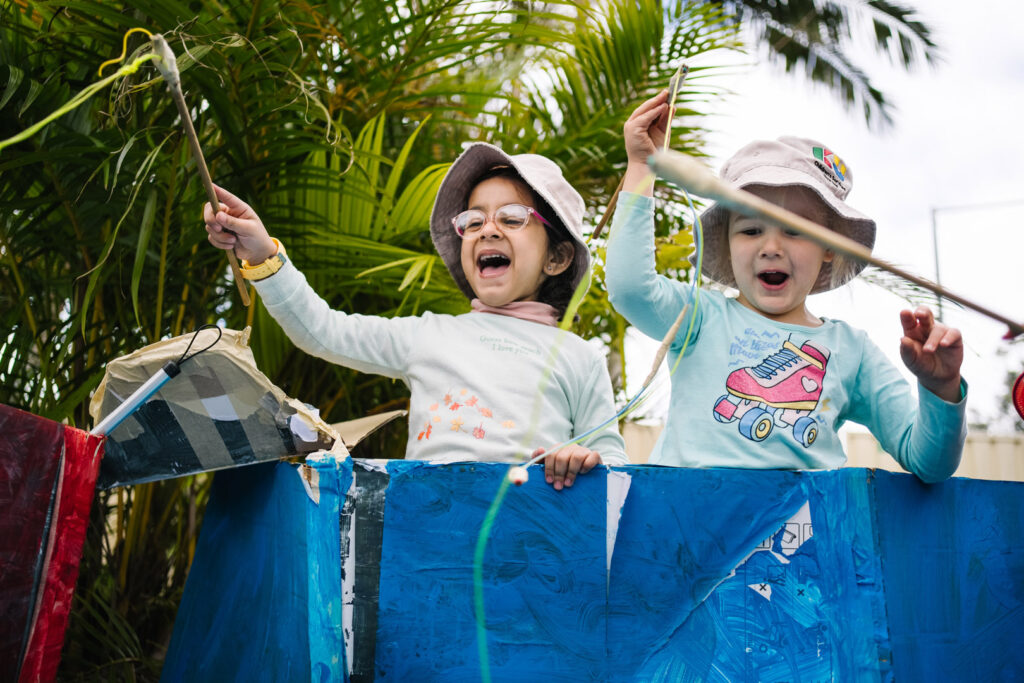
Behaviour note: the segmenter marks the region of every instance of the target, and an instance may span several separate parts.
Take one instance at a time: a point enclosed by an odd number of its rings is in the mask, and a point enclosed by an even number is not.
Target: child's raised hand
[[[663,146],[667,131],[669,114],[668,91],[664,90],[657,95],[641,104],[631,115],[624,126],[624,140],[629,164],[638,163],[646,166],[648,157]]]
[[[245,202],[221,187],[213,185],[221,205],[219,211],[215,212],[209,202],[204,205],[203,214],[210,243],[215,247],[226,250],[233,250],[237,257],[246,260],[252,264],[259,264],[277,253],[277,245],[273,242],[259,217]]]
[[[545,475],[546,482],[552,485],[555,490],[561,490],[565,487],[571,487],[577,475],[586,473],[601,463],[601,459],[597,452],[575,444],[559,449],[556,453],[544,457]],[[544,452],[544,448],[538,448],[532,455],[536,457]]]
[[[904,334],[901,340],[900,352],[903,362],[917,377],[922,386],[946,401],[954,403],[960,401],[960,369],[963,359],[963,344],[960,330],[935,321],[931,309],[920,305],[915,311],[904,310],[899,313]]]
[[[647,158],[664,145],[669,119],[668,91],[665,90],[640,105],[631,115],[624,126],[624,139],[628,160],[627,169],[621,186],[624,190],[648,196],[653,196],[653,175],[647,165]]]

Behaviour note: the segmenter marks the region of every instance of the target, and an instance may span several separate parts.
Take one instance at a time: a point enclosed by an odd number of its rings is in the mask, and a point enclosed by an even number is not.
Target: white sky
[[[939,269],[942,286],[1020,323],[1024,317],[1024,184],[1024,44],[1019,34],[1024,25],[1024,5],[1017,0],[981,0],[968,6],[955,0],[917,0],[921,18],[932,28],[934,41],[942,48],[942,63],[907,74],[868,53],[856,59],[895,107],[895,125],[886,131],[869,130],[858,112],[846,112],[834,96],[812,85],[800,75],[784,75],[780,67],[760,64],[737,67],[731,77],[715,80],[734,92],[715,114],[715,132],[709,140],[716,170],[738,148],[752,139],[773,139],[789,133],[817,139],[837,153],[852,170],[854,182],[848,203],[875,219],[879,229],[874,255],[932,280],[936,279],[932,211],[938,208],[936,224]],[[1006,371],[1024,372],[1024,344],[1001,341],[1006,326],[946,302],[945,320],[963,331],[967,350],[962,373],[969,383],[969,418],[984,419],[994,415],[999,397],[1009,393],[1003,384]],[[902,370],[897,348],[901,333],[898,312],[906,302],[878,287],[859,281],[809,299],[813,313],[845,320],[865,330]],[[631,352],[627,375],[637,383],[647,374],[654,343],[631,335],[638,353]],[[664,416],[668,386],[661,386],[643,411],[652,417]],[[1010,351],[1010,359],[995,357],[998,349]],[[981,208],[948,209],[966,205]]]

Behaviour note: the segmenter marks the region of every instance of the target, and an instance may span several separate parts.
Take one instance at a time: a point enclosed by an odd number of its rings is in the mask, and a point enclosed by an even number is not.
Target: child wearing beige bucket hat
[[[838,287],[858,275],[864,264],[840,256],[789,229],[713,205],[701,215],[702,275],[739,291],[735,297],[713,290],[701,290],[655,273],[653,202],[653,181],[646,159],[664,143],[668,108],[664,92],[642,104],[625,124],[624,134],[629,163],[620,196],[609,240],[605,279],[613,306],[643,333],[661,339],[687,301],[694,312],[692,331],[684,324],[670,351],[670,365],[685,354],[673,377],[668,420],[649,462],[666,465],[776,469],[815,469],[839,467],[846,459],[837,432],[847,420],[865,425],[900,465],[928,483],[949,478],[958,466],[966,433],[966,384],[959,375],[964,351],[960,332],[936,321],[926,307],[901,312],[901,359],[918,379],[917,398],[904,378],[865,334],[840,320],[817,317],[808,310],[807,295]],[[747,144],[722,166],[721,179],[872,248],[876,223],[846,203],[854,179],[847,163],[825,145],[805,138],[783,137]]]
[[[600,350],[557,326],[575,290],[589,279],[590,257],[582,237],[583,201],[554,162],[534,154],[510,155],[484,142],[469,145],[449,169],[440,186],[431,215],[431,238],[458,286],[471,301],[472,312],[456,316],[432,314],[395,318],[354,315],[332,309],[317,295],[248,205],[222,188],[216,188],[223,209],[215,214],[207,203],[203,215],[212,245],[234,250],[243,263],[242,274],[252,280],[265,305],[297,347],[331,362],[404,381],[410,387],[408,458],[441,462],[472,461],[518,462],[593,429],[593,435],[585,445],[572,444],[544,457],[545,479],[559,491],[598,464],[626,464],[624,444],[614,421],[604,424],[615,413],[609,376]]]

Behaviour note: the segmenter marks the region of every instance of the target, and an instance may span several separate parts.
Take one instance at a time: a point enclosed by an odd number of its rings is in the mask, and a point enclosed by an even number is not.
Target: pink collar
[[[549,304],[533,301],[514,302],[498,307],[490,306],[481,302],[477,297],[471,300],[472,312],[489,313],[508,316],[551,326],[558,326],[559,318],[555,308]]]

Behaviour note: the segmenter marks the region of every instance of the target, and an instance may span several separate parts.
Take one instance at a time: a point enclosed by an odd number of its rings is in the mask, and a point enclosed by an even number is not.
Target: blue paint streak
[[[716,671],[727,662],[744,671],[747,659],[742,639],[737,643],[728,620],[745,606],[747,587],[741,586],[720,605],[701,602],[762,541],[776,532],[806,501],[800,474],[774,471],[704,470],[649,467],[624,468],[633,476],[613,555],[610,600],[609,680],[731,680]],[[729,591],[729,580],[711,594],[721,599],[723,586]]]
[[[353,479],[352,460],[336,461],[332,456],[312,455],[305,462],[319,473],[319,505],[307,500],[305,507],[307,516],[309,552],[308,583],[308,631],[311,680],[320,682],[348,680],[342,619],[341,572],[340,558],[341,554],[339,520],[342,498],[348,491]]]
[[[310,681],[310,646],[307,627],[309,531],[304,507],[309,501],[293,465],[272,462],[216,473],[193,563],[187,580],[160,681]]]
[[[850,468],[827,473],[819,473],[808,480],[815,537],[822,569],[822,623],[830,629],[833,642],[833,667],[839,681],[869,681],[886,680],[891,677],[892,654],[885,612],[885,594],[874,526],[874,502],[871,495],[874,471]],[[905,485],[917,480],[909,475],[900,475]],[[898,498],[888,502],[894,505],[901,504]]]
[[[495,680],[579,681],[601,679],[604,665],[606,562],[606,493],[603,469],[579,478],[571,489],[559,493],[545,483],[538,466],[526,484],[510,489],[495,521],[483,564],[490,672]],[[376,666],[376,681],[479,681],[480,673],[473,608],[472,563],[479,527],[508,466],[471,464],[441,467],[409,462],[392,462],[387,466],[391,476],[386,501],[384,542],[381,557]]]
[[[878,471],[874,487],[879,548],[882,552],[889,626],[893,645],[895,679],[901,681],[967,680],[972,681],[1019,681],[1024,679],[1024,501],[1024,484],[955,479],[934,486]]]

